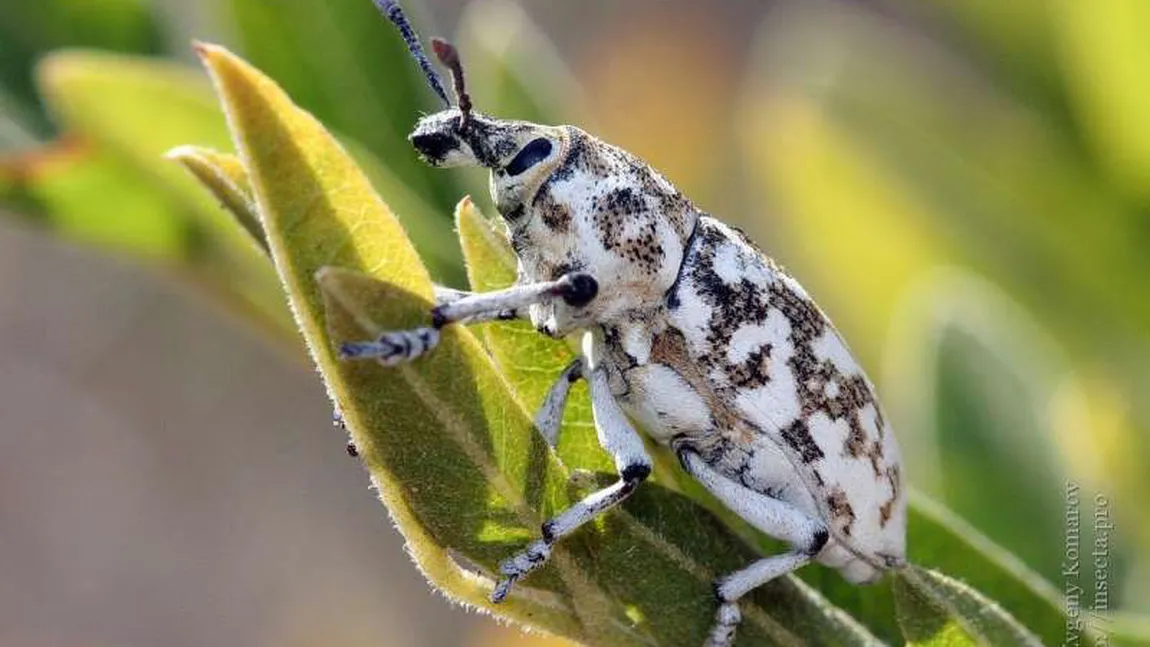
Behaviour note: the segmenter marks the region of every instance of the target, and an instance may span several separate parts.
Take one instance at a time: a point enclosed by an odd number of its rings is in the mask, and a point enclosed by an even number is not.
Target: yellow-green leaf
[[[184,145],[170,150],[165,156],[181,164],[212,192],[225,208],[231,213],[257,244],[268,249],[256,211],[249,181],[242,163],[236,156],[201,147]]]
[[[247,171],[272,254],[306,340],[378,488],[425,573],[451,596],[484,607],[494,567],[536,534],[541,521],[589,491],[589,478],[576,478],[556,458],[533,427],[526,409],[469,330],[454,326],[445,330],[439,348],[422,360],[397,369],[334,360],[333,344],[427,323],[433,285],[397,221],[334,139],[309,115],[295,107],[273,82],[219,47],[203,46],[199,50],[215,81]],[[560,544],[550,565],[525,582],[499,614],[592,644],[698,644],[709,628],[714,610],[710,580],[752,561],[756,555],[691,500],[651,484],[620,510]],[[755,593],[745,604],[744,636],[752,644],[873,644],[875,639],[808,588],[783,579]]]

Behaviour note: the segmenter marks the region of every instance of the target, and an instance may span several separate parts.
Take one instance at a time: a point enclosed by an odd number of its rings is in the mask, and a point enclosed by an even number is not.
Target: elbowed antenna
[[[471,99],[466,90],[464,74],[460,57],[457,48],[447,41],[439,38],[432,38],[432,48],[440,62],[449,69],[452,75],[453,85],[461,115],[459,127],[461,131],[465,129],[470,120],[472,105]]]
[[[452,106],[440,77],[431,64],[425,53],[417,35],[405,15],[397,0],[373,0],[378,10],[398,28],[411,54],[415,58],[423,72],[430,87],[443,102],[446,108]]]

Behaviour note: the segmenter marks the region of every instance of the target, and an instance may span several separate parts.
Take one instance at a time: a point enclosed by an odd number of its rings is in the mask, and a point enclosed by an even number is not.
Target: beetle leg
[[[739,598],[759,586],[799,568],[808,563],[822,551],[830,536],[823,521],[805,513],[792,505],[752,490],[718,473],[698,454],[688,449],[680,450],[679,457],[686,470],[725,505],[743,519],[768,535],[787,542],[792,546],[792,551],[762,559],[715,582],[715,593],[719,606],[716,615],[716,621],[706,642],[706,647],[728,647],[733,643],[736,629],[741,619],[738,603]]]
[[[584,377],[583,371],[584,363],[583,358],[575,358],[562,372],[550,388],[534,419],[535,425],[548,443],[553,448],[557,445],[560,428],[570,389],[575,382]]]
[[[503,576],[491,595],[492,602],[499,603],[505,599],[514,583],[545,564],[551,555],[553,543],[570,534],[581,526],[625,500],[651,472],[651,461],[638,434],[630,425],[610,391],[605,369],[600,368],[591,371],[589,377],[593,415],[600,444],[614,459],[620,479],[610,486],[589,495],[560,514],[542,525],[542,538],[501,564],[500,571]]]

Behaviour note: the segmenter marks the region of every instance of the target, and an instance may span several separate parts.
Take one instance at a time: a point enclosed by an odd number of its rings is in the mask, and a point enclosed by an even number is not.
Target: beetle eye
[[[538,138],[525,145],[506,167],[507,173],[512,176],[518,175],[549,156],[552,149],[552,144],[547,138]]]

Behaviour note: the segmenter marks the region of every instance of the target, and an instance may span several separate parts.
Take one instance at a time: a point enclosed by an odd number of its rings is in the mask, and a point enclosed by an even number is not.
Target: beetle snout
[[[411,135],[410,140],[416,151],[430,163],[438,165],[443,162],[451,151],[459,147],[458,141],[455,137],[439,132],[416,133]]]

